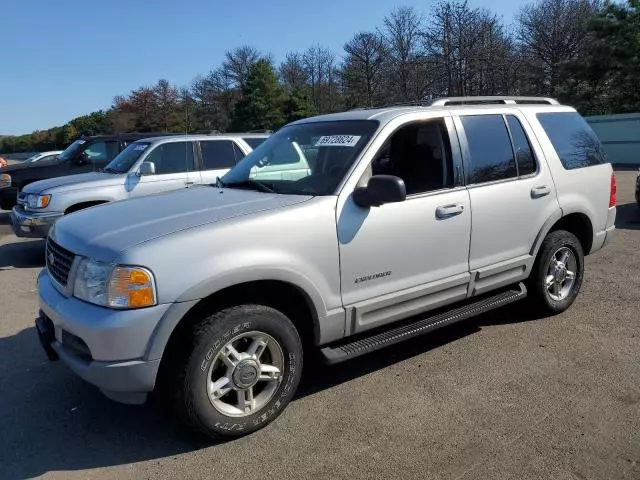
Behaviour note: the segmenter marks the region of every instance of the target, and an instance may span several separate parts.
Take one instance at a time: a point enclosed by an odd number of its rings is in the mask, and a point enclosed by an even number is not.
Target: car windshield
[[[83,145],[87,143],[87,140],[79,139],[75,141],[60,154],[58,158],[61,161],[66,161],[73,157],[78,150],[80,150]]]
[[[262,143],[219,180],[219,186],[230,188],[246,188],[260,191],[287,194],[314,195],[331,195],[378,128],[379,122],[370,120],[351,120],[304,123],[284,127]]]
[[[127,173],[145,151],[149,147],[150,143],[146,142],[134,142],[129,145],[108,164],[104,169],[105,172],[116,173]]]

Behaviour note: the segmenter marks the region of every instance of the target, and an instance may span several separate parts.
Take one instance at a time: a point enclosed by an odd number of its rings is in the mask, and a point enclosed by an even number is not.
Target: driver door
[[[342,299],[350,320],[346,330],[351,334],[360,332],[466,298],[470,279],[469,266],[469,250],[471,230],[471,216],[469,195],[458,174],[461,158],[457,141],[450,143],[450,138],[456,138],[452,120],[448,117],[414,122],[403,125],[394,132],[374,157],[359,184],[365,186],[370,175],[393,175],[404,179],[407,191],[406,201],[368,208],[359,207],[350,194],[338,210],[338,234],[340,257]]]
[[[119,145],[118,141],[96,141],[88,144],[85,148],[81,150],[71,166],[71,172],[72,174],[96,171],[106,166],[119,152]]]
[[[195,169],[193,142],[189,141],[162,143],[153,148],[143,161],[153,163],[155,170],[154,174],[141,176],[129,174],[127,182],[127,188],[130,197],[136,197],[180,189],[187,188],[191,183],[195,183],[191,176]]]

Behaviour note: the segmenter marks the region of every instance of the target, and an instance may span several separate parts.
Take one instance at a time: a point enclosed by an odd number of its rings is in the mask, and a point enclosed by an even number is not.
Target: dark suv
[[[17,204],[17,193],[26,185],[35,181],[99,170],[105,166],[130,143],[146,137],[168,134],[164,133],[129,133],[127,134],[120,134],[83,137],[75,141],[61,154],[55,160],[16,164],[0,168],[0,208],[8,210]]]

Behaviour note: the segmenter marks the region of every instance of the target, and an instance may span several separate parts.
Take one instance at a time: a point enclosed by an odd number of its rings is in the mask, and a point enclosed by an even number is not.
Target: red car
[[[7,160],[2,157],[0,157],[0,168],[5,167],[9,164],[8,163]]]

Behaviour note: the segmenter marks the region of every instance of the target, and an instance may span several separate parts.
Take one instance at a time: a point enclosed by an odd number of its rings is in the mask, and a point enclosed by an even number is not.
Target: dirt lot
[[[515,479],[640,479],[640,210],[633,203],[633,173],[618,173],[618,232],[610,247],[587,258],[587,272],[581,295],[569,312],[549,319],[532,319],[521,307],[513,306],[342,365],[327,367],[315,365],[306,369],[300,395],[274,424],[248,438],[212,445],[175,431],[155,408],[117,405],[71,374],[62,363],[48,363],[37,342],[32,320],[38,307],[34,280],[43,263],[43,242],[35,241],[18,242],[11,234],[6,213],[0,213],[0,478],[8,480],[39,476],[50,478],[208,478],[220,476],[248,479],[326,478]]]

